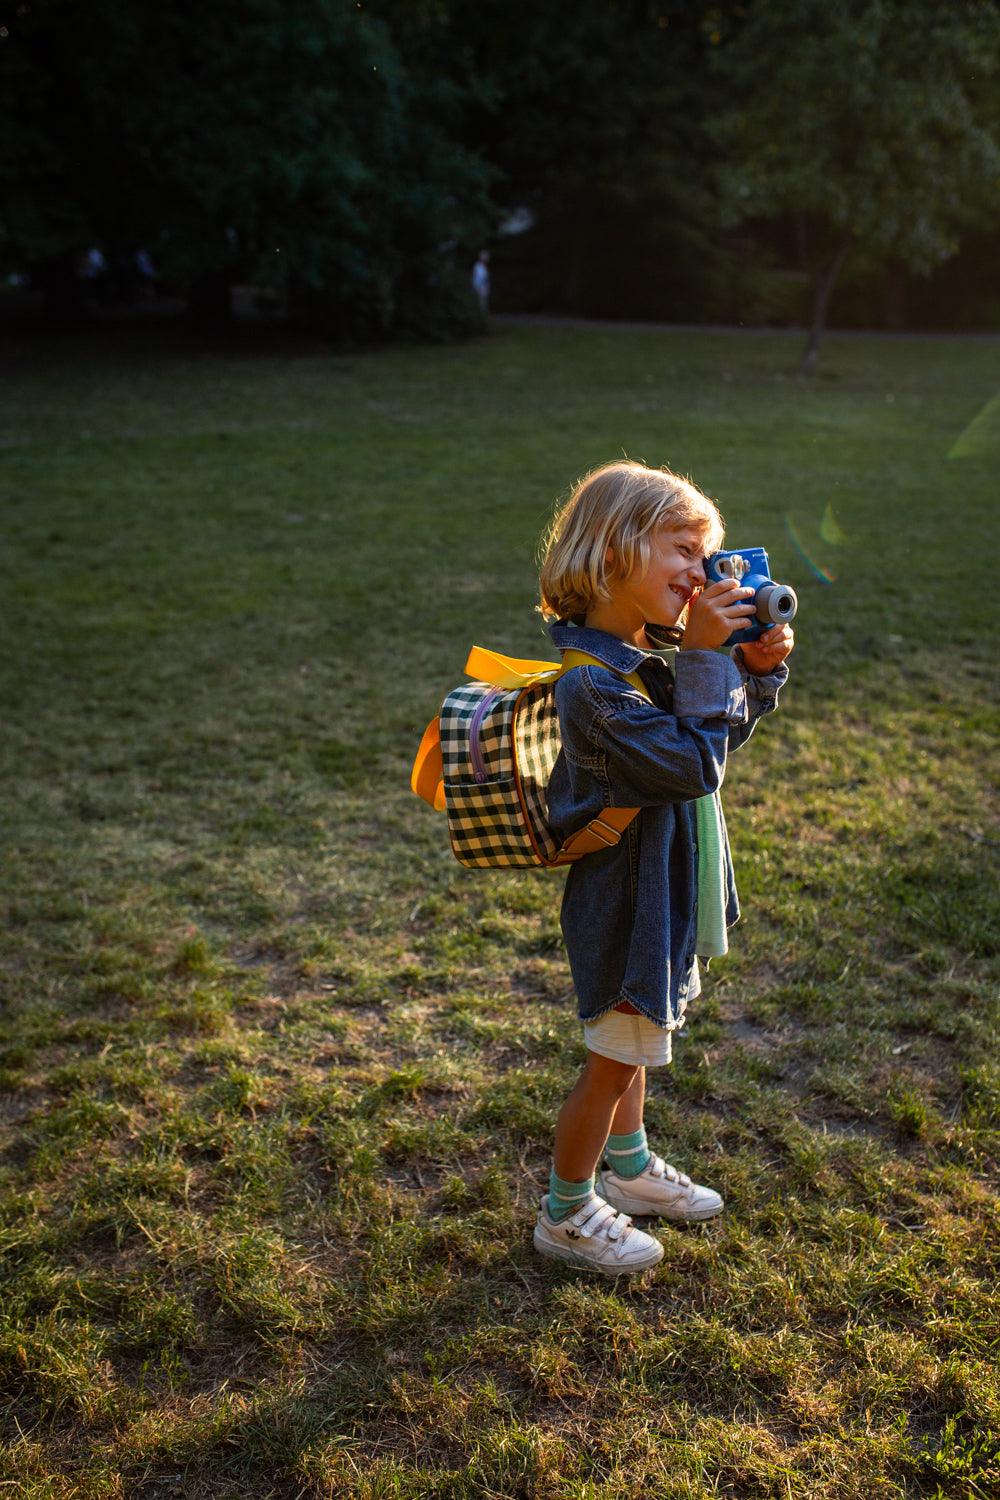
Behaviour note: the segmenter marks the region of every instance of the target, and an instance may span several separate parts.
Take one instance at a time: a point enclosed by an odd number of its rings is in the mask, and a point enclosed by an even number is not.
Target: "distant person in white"
[[[483,249],[479,254],[472,271],[471,284],[473,290],[479,301],[483,314],[489,314],[490,281],[489,268],[490,252]]]

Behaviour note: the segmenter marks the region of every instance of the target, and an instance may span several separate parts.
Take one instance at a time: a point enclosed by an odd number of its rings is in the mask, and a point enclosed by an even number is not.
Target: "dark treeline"
[[[1000,11],[995,0],[715,0],[573,0],[253,0],[82,7],[74,0],[21,0],[0,28],[0,112],[6,149],[0,161],[0,271],[29,278],[61,317],[78,311],[87,283],[80,270],[95,247],[112,274],[144,253],[158,283],[183,294],[200,314],[226,312],[232,286],[245,283],[330,334],[444,336],[476,328],[479,311],[469,292],[469,268],[481,246],[494,252],[494,307],[592,316],[813,324],[810,360],[825,320],[883,326],[1000,327],[995,268],[1000,250]]]

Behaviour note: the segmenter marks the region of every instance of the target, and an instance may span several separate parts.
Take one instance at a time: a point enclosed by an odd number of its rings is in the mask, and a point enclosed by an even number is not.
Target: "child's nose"
[[[706,576],[704,568],[703,561],[699,560],[689,571],[689,578],[693,580],[693,587],[704,588],[706,581]]]

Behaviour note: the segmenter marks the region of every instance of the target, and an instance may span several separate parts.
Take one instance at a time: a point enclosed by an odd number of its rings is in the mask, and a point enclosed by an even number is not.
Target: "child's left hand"
[[[740,647],[744,664],[749,673],[756,676],[763,676],[773,671],[787,658],[794,646],[794,632],[789,625],[778,625],[773,627],[754,642],[743,642]]]

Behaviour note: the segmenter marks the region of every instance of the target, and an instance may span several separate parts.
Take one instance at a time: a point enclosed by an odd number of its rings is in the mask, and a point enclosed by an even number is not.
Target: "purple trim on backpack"
[[[501,696],[500,690],[494,689],[484,695],[477,706],[472,718],[469,731],[470,755],[477,784],[485,782],[488,775],[480,744],[480,733],[482,722],[488,710],[496,699]]]

